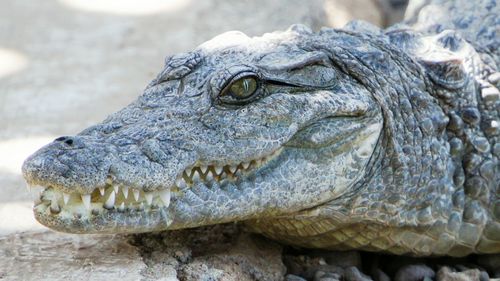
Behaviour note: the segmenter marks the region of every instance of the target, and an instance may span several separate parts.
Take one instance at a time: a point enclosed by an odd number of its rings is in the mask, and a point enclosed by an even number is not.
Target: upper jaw
[[[77,190],[69,191],[60,188],[56,185],[42,184],[42,191],[35,201],[34,209],[36,218],[43,224],[54,229],[65,232],[80,233],[84,232],[89,233],[96,232],[100,233],[127,232],[140,232],[167,228],[175,218],[175,213],[172,209],[171,202],[183,200],[183,194],[194,186],[202,184],[208,187],[221,186],[228,182],[234,182],[261,167],[278,155],[281,150],[277,150],[265,156],[234,164],[194,164],[178,173],[174,184],[149,191],[142,188],[132,187],[109,175],[102,186],[97,186],[89,192],[81,192]],[[30,178],[29,182],[33,184],[42,183],[35,178]],[[144,219],[148,216],[152,216],[152,220]],[[129,221],[135,221],[132,225]]]

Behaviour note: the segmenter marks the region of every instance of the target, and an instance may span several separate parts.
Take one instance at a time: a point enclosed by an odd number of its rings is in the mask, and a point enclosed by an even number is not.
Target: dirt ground
[[[251,36],[285,28],[294,23],[303,23],[315,29],[325,26],[340,27],[353,18],[363,19],[378,25],[384,25],[401,17],[401,12],[388,14],[388,8],[376,1],[320,0],[307,1],[293,0],[266,1],[178,0],[161,1],[157,0],[134,1],[130,0],[55,0],[41,1],[19,0],[14,1],[0,0],[0,280],[45,280],[39,273],[52,271],[51,280],[70,278],[74,280],[89,279],[74,268],[82,268],[80,263],[73,263],[75,255],[91,264],[99,261],[92,250],[63,253],[64,249],[74,249],[74,244],[91,248],[101,244],[99,239],[104,239],[104,249],[116,247],[106,238],[54,234],[34,221],[31,211],[31,199],[20,172],[21,163],[29,154],[58,136],[74,134],[95,123],[132,101],[161,69],[166,55],[189,50],[220,33],[231,30],[240,30]],[[117,260],[128,260],[129,280],[138,280],[131,272],[144,271],[144,264],[134,247],[129,245],[121,252],[112,252]],[[26,272],[24,268],[33,256],[56,260],[64,259],[68,262],[63,270],[55,263],[44,263],[43,267]],[[118,269],[100,272],[98,280],[121,276]],[[39,249],[59,244],[62,249],[45,252]]]

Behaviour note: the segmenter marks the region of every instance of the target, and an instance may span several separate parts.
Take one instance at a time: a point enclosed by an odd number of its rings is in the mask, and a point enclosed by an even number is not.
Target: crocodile
[[[500,137],[499,11],[496,1],[438,1],[419,8],[419,15],[384,30],[361,21],[353,21],[341,29],[324,28],[315,32],[302,25],[295,25],[284,31],[249,37],[239,32],[224,33],[190,51],[168,57],[162,70],[134,102],[74,136],[62,136],[38,150],[23,163],[22,172],[28,184],[44,188],[34,206],[34,215],[39,222],[54,230],[72,233],[139,233],[187,228],[238,221],[249,231],[259,233],[283,243],[302,247],[343,250],[353,249],[419,256],[439,255],[464,256],[473,253],[500,253]]]

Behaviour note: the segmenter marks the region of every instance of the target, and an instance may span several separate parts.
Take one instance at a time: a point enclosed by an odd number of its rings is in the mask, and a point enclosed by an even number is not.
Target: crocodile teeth
[[[214,176],[212,172],[210,170],[206,175],[205,177],[207,181],[210,181],[214,179]]]
[[[193,174],[191,178],[192,178],[192,181],[196,182],[200,181],[201,178],[199,172],[196,170],[194,170]]]
[[[62,193],[63,195],[63,201],[65,205],[67,205],[70,198],[70,195],[66,193]]]
[[[125,209],[125,204],[123,201],[118,208],[121,212],[122,211]]]
[[[57,205],[57,200],[53,200],[51,201],[51,205],[50,207],[51,211],[55,212],[59,212],[60,210],[58,203]]]
[[[108,209],[110,209],[114,206],[115,202],[115,193],[116,192],[112,191],[109,196],[105,203],[104,202],[104,207]]]
[[[145,198],[148,204],[150,205],[152,204],[153,194],[150,192],[146,192],[145,194]]]
[[[181,177],[179,178],[175,181],[175,185],[180,188],[181,188],[181,189],[186,187],[186,183],[184,179]]]
[[[170,189],[166,189],[166,190],[159,191],[159,196],[160,198],[163,202],[166,207],[168,207],[170,203],[171,196]]]
[[[99,187],[99,191],[101,196],[104,196],[105,192],[105,188],[103,187]]]
[[[91,208],[91,198],[90,194],[84,194],[86,195],[81,195],[81,198],[84,205],[87,209],[88,210],[92,209]]]
[[[131,190],[133,191],[133,195],[136,202],[137,201],[139,200],[140,192],[139,190],[135,189]]]
[[[243,168],[244,169],[248,169],[249,165],[250,167],[250,162],[242,162],[241,164]]]
[[[237,169],[237,165],[228,165],[228,169],[231,173],[235,173],[235,172]]]
[[[118,185],[114,185],[113,188],[115,193],[118,193],[119,189],[119,186]]]
[[[125,199],[126,198],[128,197],[129,188],[125,186],[123,188],[122,186],[122,191]]]
[[[202,174],[206,174],[208,169],[208,166],[202,166],[198,167],[200,168]]]
[[[223,169],[223,167],[221,166],[215,166],[214,169],[217,175],[220,175],[222,173]]]

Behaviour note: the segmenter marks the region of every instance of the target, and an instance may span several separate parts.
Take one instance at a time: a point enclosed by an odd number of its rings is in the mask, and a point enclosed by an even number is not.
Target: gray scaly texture
[[[23,174],[29,184],[42,186],[43,190],[33,209],[37,220],[55,230],[76,233],[131,233],[186,228],[241,220],[249,229],[287,244],[324,249],[358,249],[399,254],[463,256],[472,253],[500,253],[500,137],[499,8],[496,1],[463,1],[437,1],[420,9],[419,17],[383,30],[362,22],[353,22],[340,30],[326,28],[316,33],[299,24],[284,32],[276,32],[253,38],[237,32],[225,33],[189,52],[167,58],[164,68],[137,100],[100,123],[76,135],[58,138],[29,157],[23,165]]]

